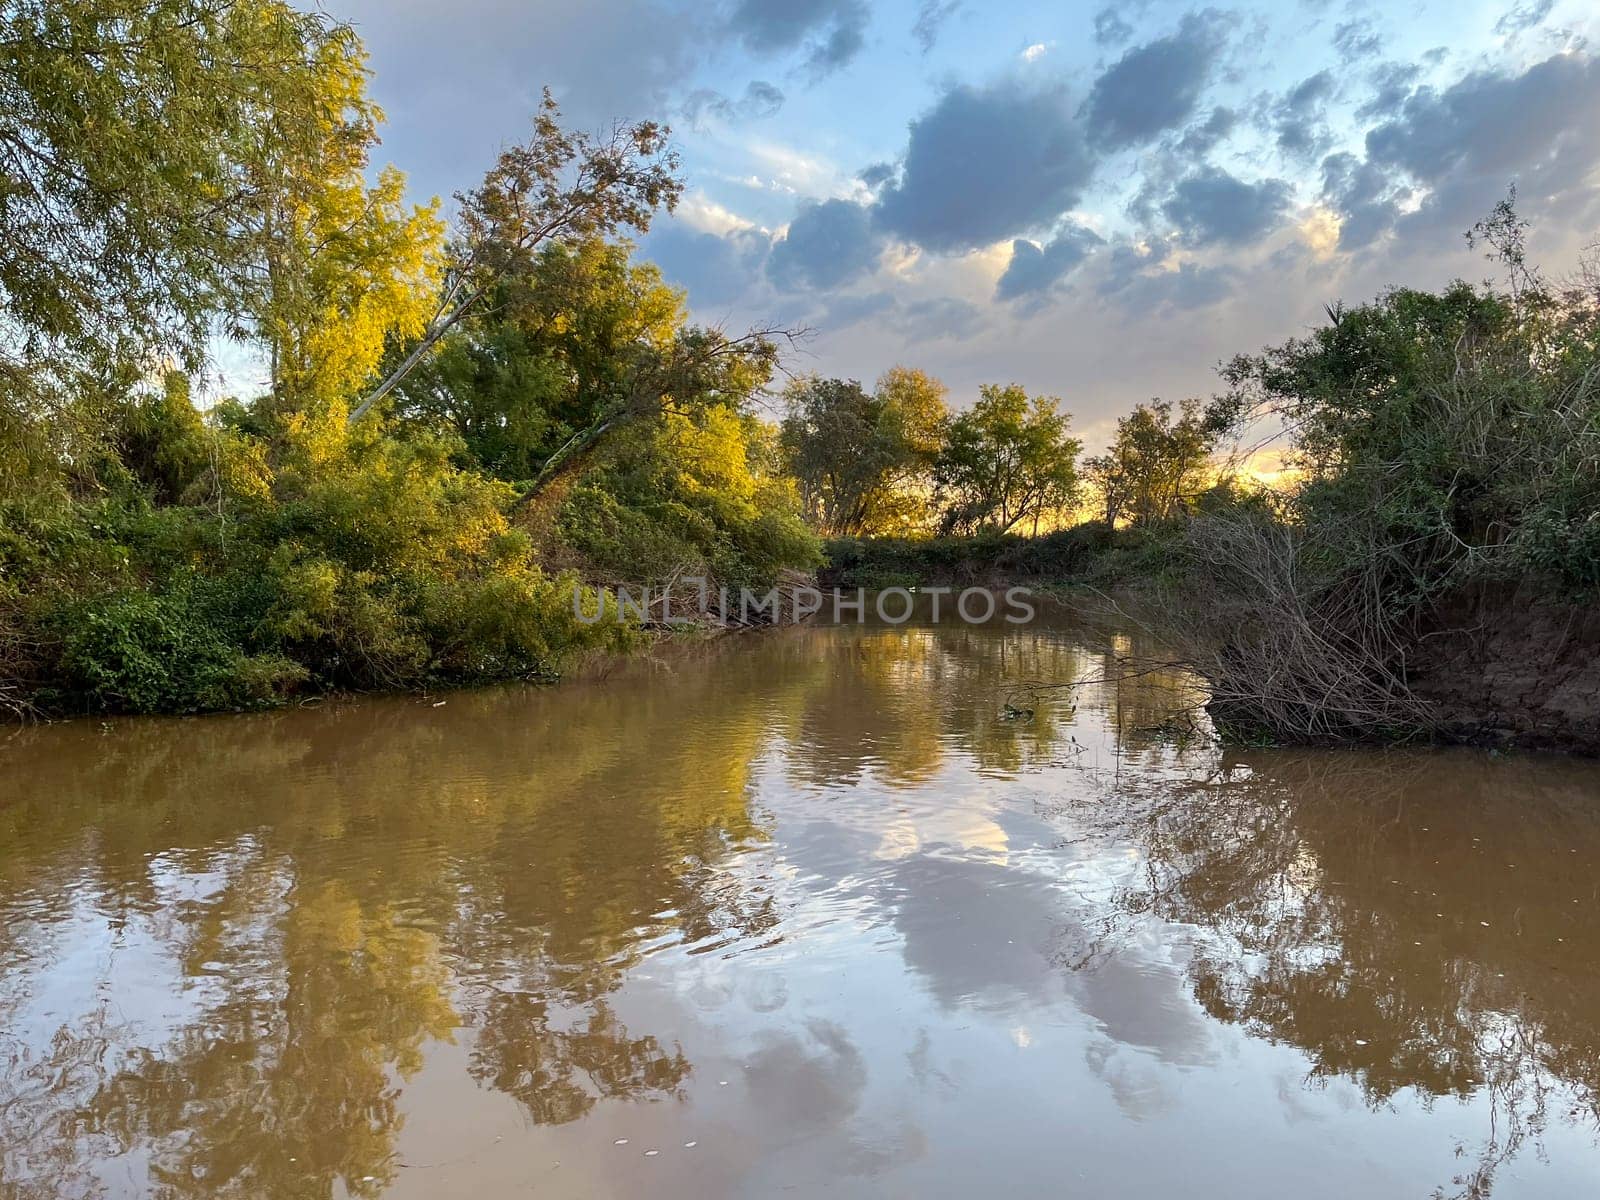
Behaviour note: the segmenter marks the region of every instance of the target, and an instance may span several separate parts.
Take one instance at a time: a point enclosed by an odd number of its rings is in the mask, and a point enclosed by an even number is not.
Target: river
[[[819,626],[722,639],[554,687],[337,701],[273,714],[164,721],[86,721],[10,732],[0,744],[0,1196],[472,1197],[1071,1196],[1119,1197],[1574,1197],[1600,1194],[1600,764],[1459,750],[1218,750],[1186,716],[1195,688],[1170,672],[1038,692],[1026,683],[1112,677],[1150,648],[1132,626],[1055,611],[1028,625]]]

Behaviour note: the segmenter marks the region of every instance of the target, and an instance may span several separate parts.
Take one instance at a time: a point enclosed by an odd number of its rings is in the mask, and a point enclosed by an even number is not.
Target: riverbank
[[[1400,648],[1395,673],[1421,707],[1418,723],[1344,741],[1431,741],[1499,749],[1547,750],[1600,757],[1600,609],[1563,596],[1553,582],[1529,576],[1518,583],[1486,583],[1456,589],[1434,604]],[[1026,585],[1044,590],[1107,589],[1131,595],[1150,622],[1161,625],[1161,606],[1181,590],[1181,526],[1144,530],[1111,530],[1101,524],[1088,524],[1038,537],[891,539],[840,539],[825,544],[830,563],[818,574],[824,585],[841,587],[994,586]]]

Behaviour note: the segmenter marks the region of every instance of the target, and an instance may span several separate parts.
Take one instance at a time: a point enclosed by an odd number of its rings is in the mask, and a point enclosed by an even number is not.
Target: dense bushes
[[[506,517],[513,489],[454,465],[448,439],[347,434],[341,422],[294,421],[280,429],[274,442],[237,430],[203,429],[205,490],[215,494],[215,505],[157,504],[165,486],[131,470],[102,472],[117,492],[52,508],[13,506],[0,541],[0,636],[12,707],[25,702],[47,711],[181,712],[267,705],[303,689],[401,687],[550,674],[574,654],[595,648],[624,649],[638,639],[613,608],[598,622],[579,623],[573,607],[577,576],[544,573],[531,540]],[[144,461],[155,462],[165,449],[157,439]]]
[[[1443,608],[1465,588],[1490,581],[1519,581],[1552,600],[1591,603],[1600,587],[1600,289],[1592,276],[1566,288],[1549,288],[1525,271],[1515,215],[1505,204],[1484,227],[1513,271],[1513,286],[1505,292],[1458,283],[1438,294],[1399,289],[1356,309],[1331,308],[1329,323],[1308,336],[1233,363],[1226,374],[1235,388],[1223,405],[1237,423],[1263,418],[1290,428],[1298,480],[1274,514],[1224,507],[1193,522],[1184,543],[1184,572],[1171,601],[1197,665],[1207,676],[1232,727],[1282,739],[1408,736],[1428,732],[1433,718],[1409,686],[1410,662]]]
[[[1034,580],[1043,582],[1107,584],[1159,575],[1173,561],[1173,540],[1182,534],[1178,523],[1135,529],[1116,529],[1101,522],[1088,522],[1037,537],[992,534],[969,537],[834,539],[823,544],[827,563],[822,575],[832,586],[873,588],[943,584],[962,585]]]

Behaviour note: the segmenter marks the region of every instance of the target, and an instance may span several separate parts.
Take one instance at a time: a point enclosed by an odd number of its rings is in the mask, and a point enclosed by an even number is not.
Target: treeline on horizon
[[[824,564],[823,539],[1053,536],[1097,554],[1135,538],[1138,572],[1171,587],[1175,625],[1238,725],[1294,737],[1415,728],[1421,719],[1403,685],[1407,641],[1433,603],[1469,578],[1536,575],[1564,594],[1600,585],[1595,278],[1548,285],[1524,260],[1522,225],[1509,201],[1475,231],[1508,269],[1509,285],[1392,292],[1284,345],[1229,364],[1219,397],[1140,406],[1123,418],[1106,453],[1084,457],[1060,400],[997,383],[957,410],[934,378],[900,366],[873,384],[811,377],[776,387],[790,331],[764,327],[737,334],[690,324],[684,297],[628,241],[674,207],[683,189],[666,127],[646,120],[595,138],[565,129],[547,94],[526,141],[505,150],[445,208],[407,203],[399,171],[368,172],[382,116],[367,96],[364,48],[350,27],[274,0],[24,0],[0,13],[0,227],[0,713],[182,712],[267,706],[299,693],[550,677],[575,655],[636,645],[641,630],[614,609],[593,624],[576,619],[573,587],[694,575],[751,587]],[[263,392],[196,408],[194,385],[221,340],[247,347],[269,367]],[[1287,430],[1294,485],[1269,492],[1221,461],[1260,422]],[[1273,677],[1270,703],[1249,700]]]

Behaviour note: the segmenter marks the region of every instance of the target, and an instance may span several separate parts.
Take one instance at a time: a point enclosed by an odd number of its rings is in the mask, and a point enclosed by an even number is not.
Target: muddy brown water
[[[1100,676],[1142,644],[1129,628],[1057,614],[1028,626],[821,627],[727,640],[562,687],[354,701],[262,716],[61,725],[10,733],[0,752],[0,1196],[456,1197],[1077,1196],[1112,1197],[1582,1197],[1600,1194],[1600,763],[1459,751],[1218,751],[1172,716],[1194,697],[1187,680],[1164,674],[1021,699],[1020,683]]]

